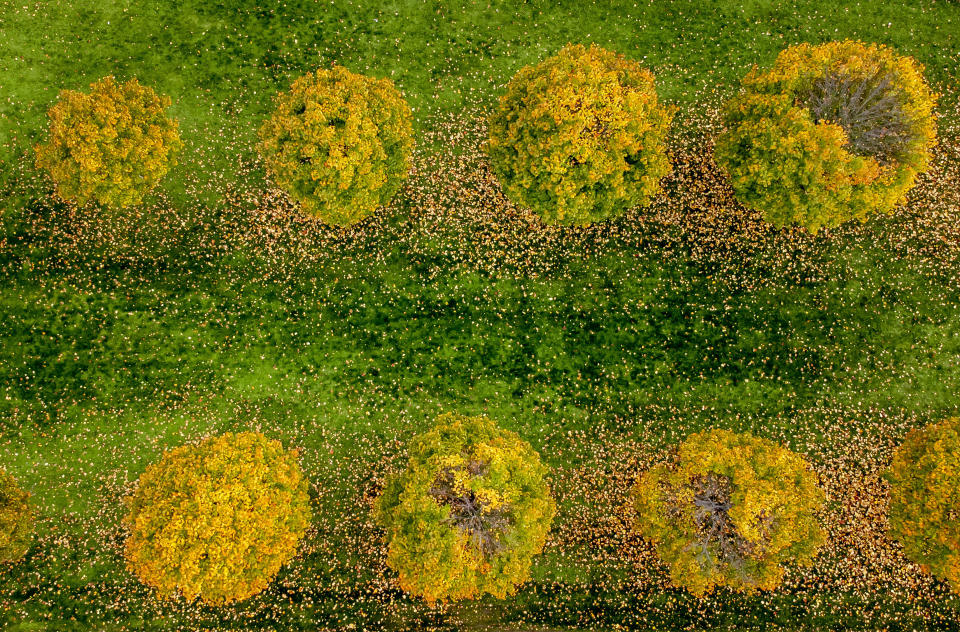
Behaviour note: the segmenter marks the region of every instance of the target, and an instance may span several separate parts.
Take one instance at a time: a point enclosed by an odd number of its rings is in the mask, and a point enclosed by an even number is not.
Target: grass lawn
[[[827,0],[459,2],[440,1],[122,2],[79,0],[33,4],[0,0],[0,463],[31,492],[39,520],[34,546],[23,563],[0,572],[0,627],[7,630],[388,629],[959,629],[960,599],[909,563],[884,536],[885,483],[878,476],[908,429],[960,412],[960,139],[956,88],[960,63],[960,3]],[[770,63],[787,44],[848,38],[886,43],[919,59],[941,97],[940,145],[934,167],[895,215],[829,231],[774,230],[734,202],[709,157],[717,106],[752,63]],[[548,228],[504,201],[481,155],[482,115],[514,72],[571,42],[597,43],[645,62],[656,74],[661,98],[679,105],[673,172],[653,207],[589,229]],[[430,608],[395,589],[368,507],[387,473],[398,469],[406,441],[446,410],[486,414],[530,441],[549,465],[560,509],[550,542],[535,566],[534,579],[509,600]],[[124,568],[120,522],[124,492],[164,450],[209,433],[255,428],[302,449],[316,516],[301,553],[266,592],[235,606],[219,609],[157,600]],[[702,600],[670,586],[650,547],[631,534],[627,490],[636,472],[690,432],[713,426],[748,431],[788,444],[814,462],[829,496],[824,522],[831,541],[814,569],[795,569],[776,593],[745,597],[722,591]],[[274,94],[309,69],[336,61],[355,71],[393,78],[414,108],[418,138],[415,174],[389,209],[349,230],[331,230],[299,219],[268,187],[252,142]],[[55,203],[32,165],[31,146],[44,135],[45,113],[61,88],[80,88],[111,72],[171,95],[186,147],[181,162],[137,219],[77,213]]]

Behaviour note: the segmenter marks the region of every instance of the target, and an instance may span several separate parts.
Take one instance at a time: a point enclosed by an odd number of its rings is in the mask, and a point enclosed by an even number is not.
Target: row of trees
[[[723,112],[726,129],[717,141],[715,155],[740,200],[778,226],[796,224],[815,230],[894,209],[928,165],[936,137],[935,98],[916,62],[882,46],[842,40],[817,46],[802,44],[784,50],[770,69],[753,68]],[[533,209],[548,223],[584,225],[615,217],[650,202],[670,168],[668,138],[673,109],[659,103],[652,74],[636,62],[596,46],[568,45],[556,55],[516,73],[490,116],[486,152],[507,196],[516,204]],[[409,173],[414,142],[411,110],[393,83],[334,67],[305,75],[277,97],[275,111],[260,128],[259,150],[270,175],[306,213],[334,226],[356,223],[390,201]],[[121,208],[138,203],[166,174],[182,147],[176,123],[164,113],[171,101],[132,80],[120,85],[110,77],[93,84],[88,94],[65,90],[51,109],[49,139],[37,147],[36,164],[50,174],[58,195],[65,200]]]
[[[432,429],[411,441],[407,467],[390,479],[375,504],[374,514],[385,533],[389,566],[396,572],[401,589],[430,601],[473,598],[487,593],[504,598],[529,578],[533,559],[543,548],[557,510],[546,481],[548,471],[530,444],[486,418],[442,414]],[[292,558],[312,519],[307,481],[298,463],[298,454],[256,432],[226,433],[173,449],[143,473],[127,499],[125,554],[129,569],[161,595],[221,605],[244,599],[265,589],[284,563]],[[778,587],[788,564],[811,565],[825,538],[817,518],[825,499],[816,475],[802,457],[764,438],[711,429],[688,436],[668,461],[641,473],[633,489],[639,534],[653,542],[670,571],[673,583],[701,596],[722,585],[745,593]],[[911,431],[896,453],[887,474],[891,487],[889,515],[890,535],[901,543],[906,556],[960,591],[960,518],[956,510],[960,485],[960,418]],[[16,561],[28,551],[31,517],[28,496],[10,476],[0,471],[0,562]]]

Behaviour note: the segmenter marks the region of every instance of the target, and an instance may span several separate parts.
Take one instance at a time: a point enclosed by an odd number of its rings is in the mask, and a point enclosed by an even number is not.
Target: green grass
[[[920,59],[952,112],[960,48],[960,5],[949,2],[826,1],[554,2],[284,2],[271,12],[251,3],[70,2],[0,2],[0,125],[5,239],[0,244],[0,462],[32,491],[39,516],[38,541],[25,563],[0,573],[0,625],[8,629],[315,629],[340,623],[391,629],[481,627],[494,623],[647,627],[658,630],[699,628],[938,629],[960,622],[958,603],[942,587],[907,596],[880,591],[827,594],[804,588],[767,598],[720,595],[710,609],[681,592],[636,589],[629,564],[595,562],[589,545],[563,553],[550,548],[535,567],[535,582],[513,599],[444,612],[366,590],[384,573],[362,496],[392,466],[406,441],[443,409],[488,414],[528,439],[555,470],[555,485],[565,490],[576,467],[611,467],[603,450],[633,441],[654,452],[705,426],[747,430],[796,446],[821,461],[850,449],[848,430],[868,443],[895,444],[908,427],[960,411],[960,287],[955,254],[894,245],[902,231],[917,231],[918,244],[930,246],[929,228],[887,218],[827,235],[784,239],[766,232],[752,250],[715,258],[698,257],[699,244],[679,227],[653,224],[604,241],[569,230],[561,234],[543,270],[472,265],[459,255],[479,247],[474,237],[439,227],[419,242],[394,240],[415,198],[405,199],[383,219],[384,234],[348,235],[306,244],[322,252],[312,263],[237,246],[214,221],[243,222],[220,199],[228,183],[250,192],[263,184],[251,145],[273,94],[302,72],[331,61],[395,80],[413,105],[421,134],[440,127],[443,116],[490,105],[511,73],[570,42],[595,42],[644,61],[656,71],[661,96],[690,110],[730,94],[750,63],[769,63],[786,44],[850,37],[887,43]],[[317,530],[306,551],[265,595],[225,611],[158,602],[123,569],[118,525],[123,489],[165,450],[201,434],[253,427],[304,449],[303,465],[316,485]],[[26,158],[59,88],[79,88],[107,73],[134,77],[172,96],[187,145],[183,163],[163,186],[175,205],[207,223],[183,231],[158,255],[137,260],[91,251],[67,255],[30,222],[61,221],[35,194],[41,187]],[[572,493],[563,497],[559,523],[605,513],[610,507]],[[443,142],[424,141],[422,152],[445,157]]]

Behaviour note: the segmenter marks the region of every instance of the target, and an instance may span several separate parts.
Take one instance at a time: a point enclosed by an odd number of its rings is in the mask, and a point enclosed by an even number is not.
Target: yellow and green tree
[[[739,434],[724,430],[711,430],[692,434],[679,447],[672,461],[649,469],[638,480],[633,491],[637,517],[636,527],[642,536],[654,543],[661,558],[669,565],[672,582],[700,596],[720,585],[748,593],[761,589],[773,589],[781,583],[786,563],[810,564],[822,543],[824,536],[816,515],[825,500],[816,476],[802,457],[770,441],[745,433]]]
[[[501,598],[513,593],[517,585],[528,579],[533,559],[543,548],[556,508],[545,479],[547,470],[532,447],[513,432],[500,429],[488,418],[446,414],[438,417],[434,428],[411,441],[408,467],[390,480],[376,504],[376,517],[386,532],[389,566],[398,573],[400,588],[430,602],[474,598],[488,593]]]
[[[176,121],[165,114],[172,101],[134,79],[121,83],[109,76],[91,84],[89,93],[70,90],[61,90],[57,103],[47,112],[50,122],[48,140],[36,146],[36,165],[47,172],[53,181],[57,195],[63,200],[77,204],[96,203],[108,208],[116,209],[138,205],[143,201],[145,195],[155,188],[175,163],[182,146]]]
[[[265,121],[260,131],[260,152],[275,183],[297,202],[305,213],[331,225],[346,226],[372,215],[378,208],[389,203],[409,174],[414,146],[411,110],[391,80],[373,78],[351,72],[339,66],[328,69],[320,69],[296,80],[288,91],[277,96],[274,114]]]
[[[919,174],[927,170],[936,137],[934,110],[936,97],[923,78],[922,67],[912,58],[899,55],[885,46],[843,41],[817,45],[801,44],[782,51],[770,69],[753,68],[743,80],[741,92],[727,104],[724,113],[726,130],[718,140],[714,157],[725,171],[740,202],[763,213],[767,221],[777,226],[799,225],[815,231],[822,227],[833,227],[854,219],[863,221],[877,213],[888,213],[903,200]]]
[[[33,517],[29,502],[30,494],[20,487],[14,477],[0,468],[0,563],[19,561],[25,555],[29,548],[33,524]]]
[[[250,597],[266,588],[279,569],[294,556],[299,540],[307,530],[311,515],[306,481],[298,463],[298,452],[284,450],[280,443],[253,432],[228,433],[167,451],[159,462],[146,468],[128,502],[125,524],[129,531],[125,549],[128,568],[165,598],[180,595],[188,601],[199,599],[213,605],[227,604]]]
[[[960,498],[960,418],[953,418],[911,431],[895,454],[887,476],[891,486],[889,510],[889,534],[902,545],[906,556],[927,571],[947,582],[953,591],[960,593]]]
[[[630,208],[647,204],[660,187],[660,179],[671,170],[666,145],[672,111],[659,103],[652,74],[637,63],[621,55],[596,46],[568,45],[555,55],[535,65],[524,67],[512,78],[489,120],[489,138],[485,149],[506,194],[515,204],[535,210],[547,224],[585,225],[616,217]]]

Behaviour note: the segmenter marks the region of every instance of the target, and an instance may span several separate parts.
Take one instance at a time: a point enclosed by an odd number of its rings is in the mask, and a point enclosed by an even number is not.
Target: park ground
[[[908,562],[885,536],[883,467],[908,429],[960,412],[960,112],[960,4],[946,0],[833,2],[824,0],[464,2],[369,1],[196,2],[66,0],[56,3],[0,2],[0,463],[32,493],[38,522],[34,546],[23,563],[0,572],[0,627],[11,630],[250,629],[651,629],[958,629],[960,600]],[[710,157],[720,107],[752,64],[769,64],[786,45],[845,38],[887,44],[920,60],[940,97],[940,143],[933,168],[893,215],[812,235],[799,229],[775,230],[735,202]],[[653,69],[661,98],[679,107],[672,141],[674,169],[656,202],[610,224],[583,229],[550,228],[504,199],[483,157],[484,116],[511,75],[568,43],[598,43]],[[551,541],[516,597],[430,608],[396,590],[368,509],[386,475],[401,466],[405,441],[449,410],[488,415],[530,441],[549,465],[560,508]],[[140,473],[167,449],[206,434],[254,428],[301,450],[315,509],[315,524],[296,559],[263,595],[223,610],[156,600],[123,566],[122,498]],[[721,592],[702,601],[670,586],[650,547],[631,533],[628,489],[635,474],[691,432],[714,426],[750,432],[782,442],[809,457],[829,495],[823,518],[831,542],[813,569],[792,569],[782,590],[753,597]],[[412,178],[391,206],[348,231],[303,221],[266,179],[253,143],[274,95],[301,74],[331,62],[394,81],[414,108],[418,145]],[[135,78],[171,96],[186,146],[181,161],[143,210],[120,216],[59,205],[32,164],[31,146],[43,138],[46,111],[62,88],[81,89],[106,74]]]

